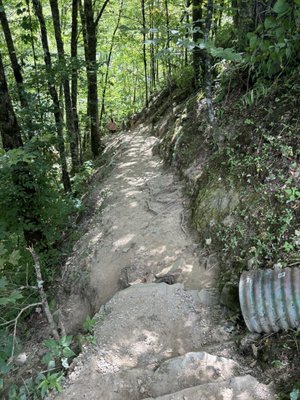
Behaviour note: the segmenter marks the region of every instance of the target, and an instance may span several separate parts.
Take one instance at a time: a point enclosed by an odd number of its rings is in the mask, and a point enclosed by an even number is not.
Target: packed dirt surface
[[[77,329],[88,313],[96,309],[95,346],[88,346],[73,364],[63,392],[56,399],[122,400],[161,399],[169,400],[218,399],[274,399],[271,389],[250,376],[251,370],[244,366],[236,353],[230,325],[226,319],[226,311],[219,303],[215,279],[219,268],[214,257],[201,250],[187,226],[188,216],[188,200],[184,197],[182,185],[171,172],[165,170],[160,159],[152,155],[152,148],[156,141],[142,125],[135,130],[109,140],[109,146],[117,146],[113,168],[101,184],[96,182],[92,192],[94,211],[86,227],[87,232],[78,242],[66,266],[65,277],[72,287],[66,308],[62,310],[64,324],[68,332]]]

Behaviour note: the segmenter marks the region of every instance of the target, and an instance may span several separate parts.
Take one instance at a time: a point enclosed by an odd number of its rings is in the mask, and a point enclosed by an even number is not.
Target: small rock
[[[258,348],[254,345],[256,344],[252,344],[251,346],[253,354],[253,355],[256,359],[258,355]]]
[[[14,358],[14,362],[15,364],[20,366],[26,363],[27,359],[27,357],[26,353],[20,353],[19,355]]]

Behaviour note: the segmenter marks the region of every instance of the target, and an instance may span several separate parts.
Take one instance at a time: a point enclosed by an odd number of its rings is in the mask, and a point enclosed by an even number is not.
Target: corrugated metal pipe
[[[280,330],[286,330],[292,328],[297,328],[300,324],[300,268],[286,268],[281,270],[257,270],[244,272],[240,278],[239,287],[239,298],[243,317],[248,328],[251,332],[266,333],[277,332]]]

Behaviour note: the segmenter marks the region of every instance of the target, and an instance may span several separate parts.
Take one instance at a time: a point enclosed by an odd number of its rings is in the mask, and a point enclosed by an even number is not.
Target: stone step
[[[162,396],[145,398],[144,400],[274,400],[274,394],[271,387],[261,384],[253,377],[249,375],[237,377],[219,383],[210,383],[192,387],[186,389]]]
[[[157,398],[187,389],[202,386],[205,388],[208,384],[216,384],[216,387],[220,387],[226,383],[225,388],[227,388],[227,383],[239,373],[240,369],[239,365],[232,360],[221,357],[214,356],[204,352],[191,352],[182,356],[173,358],[162,362],[158,368],[154,370],[141,369],[137,368],[118,371],[99,372],[96,358],[87,365],[85,371],[75,378],[72,385],[63,392],[58,399],[71,400],[79,400],[83,399],[96,400],[141,400],[146,397]],[[255,386],[259,383],[255,381]]]
[[[238,364],[232,360],[202,352],[189,352],[183,356],[173,358],[164,362],[154,371],[151,383],[147,389],[151,394],[151,396],[159,396],[202,384],[220,382],[227,380],[239,374],[240,368]]]

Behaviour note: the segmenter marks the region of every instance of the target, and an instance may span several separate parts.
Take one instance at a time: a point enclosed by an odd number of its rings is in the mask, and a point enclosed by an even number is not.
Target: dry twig
[[[32,256],[34,261],[34,265],[37,279],[37,285],[42,302],[42,305],[48,321],[53,335],[56,340],[59,340],[60,337],[58,333],[56,325],[51,312],[49,306],[45,291],[44,292],[43,281],[41,271],[39,258],[33,247],[28,247],[28,251],[30,252]]]

